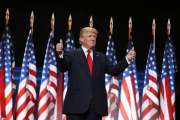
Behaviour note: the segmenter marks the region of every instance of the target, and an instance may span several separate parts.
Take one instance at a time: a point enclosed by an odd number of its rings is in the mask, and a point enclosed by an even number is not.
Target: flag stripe
[[[171,95],[170,86],[169,82],[170,84],[169,78],[166,77],[165,79],[165,83],[166,95],[167,99],[166,97],[168,109],[169,114],[168,112],[170,119],[173,119],[173,113],[171,105]]]

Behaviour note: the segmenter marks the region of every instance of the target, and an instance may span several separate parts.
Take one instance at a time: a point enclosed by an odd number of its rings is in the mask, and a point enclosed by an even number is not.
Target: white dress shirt
[[[84,51],[86,57],[87,59],[87,57],[88,51],[87,53],[88,49],[84,48],[86,47],[81,46],[83,51]],[[90,50],[90,55],[93,61],[93,52],[94,51]]]

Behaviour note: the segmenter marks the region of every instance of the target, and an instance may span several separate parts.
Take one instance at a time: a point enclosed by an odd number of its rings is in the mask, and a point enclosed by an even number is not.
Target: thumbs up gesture
[[[57,43],[56,46],[56,50],[59,54],[60,56],[62,54],[63,50],[63,44],[62,39],[60,39],[60,43]]]
[[[136,52],[134,50],[134,46],[128,53],[126,56],[127,60],[130,61],[136,57]]]

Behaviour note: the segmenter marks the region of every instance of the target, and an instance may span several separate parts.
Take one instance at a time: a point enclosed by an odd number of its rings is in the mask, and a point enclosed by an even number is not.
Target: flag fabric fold
[[[21,71],[20,79],[17,96],[16,99],[16,104],[15,108],[16,116],[16,120],[28,119],[33,120],[35,119],[35,113],[34,113],[36,109],[36,64],[34,46],[32,33],[32,29],[30,29],[26,44],[24,54],[22,66]]]
[[[155,51],[153,49],[153,43],[151,42],[149,50],[149,54],[148,55],[146,67],[145,74],[144,83],[142,99],[142,112],[141,116],[142,120],[155,120],[159,119],[159,102],[158,87],[157,70],[157,66],[156,62]]]
[[[54,120],[62,120],[62,115],[63,101],[63,79],[64,81],[63,77],[65,77],[63,75],[65,74],[61,73],[59,75],[59,79],[57,91],[57,96],[55,105],[54,114]]]
[[[1,101],[4,99],[5,105],[5,110],[3,104],[1,102],[0,109],[0,114],[1,112],[0,118],[4,118],[4,120],[13,120],[13,95],[15,94],[16,90],[16,85],[14,79],[14,73],[15,61],[14,48],[13,41],[10,29],[11,28],[7,25],[6,25],[4,30],[3,35],[1,42],[1,48],[0,53],[1,51],[0,62],[0,76],[2,81],[3,81],[1,85],[1,91],[4,91],[4,95],[5,99],[3,97],[2,92],[1,95],[2,95]],[[3,111],[4,111],[4,115],[2,115]],[[4,110],[2,110],[3,108]],[[3,89],[5,90],[2,90]]]
[[[120,120],[139,120],[140,118],[140,114],[139,97],[138,83],[137,76],[137,72],[135,59],[133,59],[128,67],[123,71],[122,76],[121,92],[120,95],[119,111],[118,118]],[[132,48],[133,47],[132,36],[130,36],[126,53],[127,55],[128,53]]]
[[[0,118],[5,118],[6,117],[5,104],[5,93],[4,95],[5,91],[5,87],[4,76],[5,78],[4,73],[4,68],[5,70],[4,65],[4,52],[3,47],[3,43],[1,40],[0,47],[0,84],[1,82],[0,87],[0,92],[1,90],[0,95]]]
[[[54,113],[55,103],[57,95],[56,88],[57,90],[57,66],[56,68],[57,63],[56,62],[55,49],[52,36],[52,32],[51,30],[47,46],[45,55],[43,68],[41,80],[39,95],[38,102],[38,120],[50,119],[54,119]]]
[[[10,38],[10,44],[11,58],[11,71],[12,85],[12,92],[13,98],[15,96],[16,92],[16,84],[14,79],[14,75],[15,63],[15,56],[14,49],[14,45],[12,37],[10,28],[8,28],[10,37],[9,40]],[[8,24],[7,26],[9,27]]]
[[[161,75],[161,83],[160,100],[160,119],[163,120],[175,120],[175,74],[178,70],[177,68],[177,64],[175,50],[173,42],[171,36],[169,35],[166,41],[164,52],[162,68]]]
[[[105,80],[107,96],[108,106],[108,116],[101,118],[104,120],[114,120],[115,118],[116,113],[117,115],[118,109],[118,103],[119,87],[119,77],[117,76],[112,76],[108,74],[105,74]],[[109,35],[108,45],[107,46],[106,55],[109,61],[114,65],[118,64],[117,63],[116,57],[116,53],[114,45],[113,37],[111,33]]]

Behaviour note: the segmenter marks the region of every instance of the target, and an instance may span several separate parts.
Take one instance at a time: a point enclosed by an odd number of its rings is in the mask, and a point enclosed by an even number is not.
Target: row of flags
[[[158,80],[157,67],[156,58],[153,43],[153,39],[150,45],[147,61],[144,80],[141,111],[140,110],[139,92],[138,88],[138,84],[136,64],[136,59],[132,60],[129,66],[123,71],[122,76],[121,92],[119,94],[119,82],[117,76],[111,76],[105,73],[105,79],[107,95],[108,107],[108,116],[104,117],[103,116],[103,120],[116,120],[114,119],[123,120],[141,120],[139,119],[146,120],[175,120],[175,73],[178,72],[177,65],[175,50],[174,45],[172,39],[169,34],[165,45],[163,61],[162,67],[161,80],[160,85],[158,84]],[[116,55],[112,34],[110,34],[109,37],[106,54],[109,60],[113,65],[117,64]],[[133,48],[132,36],[130,36],[127,49],[126,54]],[[118,98],[119,100],[119,106],[118,103]]]
[[[51,31],[47,45],[42,72],[39,96],[37,96],[36,89],[37,82],[36,73],[36,62],[32,29],[30,29],[25,48],[19,84],[15,105],[13,110],[13,96],[15,95],[16,87],[13,74],[15,66],[15,62],[14,47],[10,29],[8,25],[6,25],[0,44],[0,90],[5,92],[0,92],[0,119],[9,120],[18,119],[16,120],[29,119],[31,120],[36,119],[40,120],[44,119],[61,120],[66,120],[66,116],[62,114],[62,108],[67,90],[68,78],[68,72],[60,73],[59,80],[59,84],[58,82],[56,56],[53,40],[53,31]],[[142,101],[141,112],[140,109],[138,82],[136,64],[136,59],[132,60],[129,66],[122,72],[122,83],[120,87],[119,85],[119,80],[118,76],[113,76],[105,74],[105,85],[107,93],[108,109],[108,116],[102,118],[105,120],[137,120],[141,119],[145,120],[150,119],[175,119],[175,74],[177,71],[177,64],[174,47],[171,36],[169,35],[165,46],[160,85],[158,85],[156,60],[153,42],[151,42],[148,55],[145,73]],[[113,36],[110,32],[106,54],[110,62],[115,65],[117,64],[116,53],[113,40]],[[67,51],[75,48],[74,38],[72,33],[69,29],[66,36],[66,41],[64,49]],[[133,48],[132,36],[130,36],[126,53],[126,54]],[[119,92],[119,86],[121,91]]]

